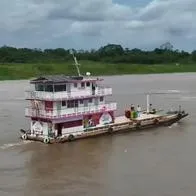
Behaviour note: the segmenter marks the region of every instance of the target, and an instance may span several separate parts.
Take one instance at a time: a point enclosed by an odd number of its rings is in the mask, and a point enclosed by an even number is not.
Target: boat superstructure
[[[117,108],[116,102],[107,102],[105,97],[112,95],[112,87],[105,87],[101,85],[102,79],[96,78],[92,78],[88,76],[75,76],[55,75],[53,76],[42,76],[30,81],[31,86],[31,90],[26,91],[26,98],[29,102],[29,106],[25,110],[25,116],[30,118],[31,122],[30,131],[30,136],[37,136],[45,138],[55,137],[59,137],[63,136],[71,138],[88,130],[89,127],[95,127],[114,122],[114,112]]]

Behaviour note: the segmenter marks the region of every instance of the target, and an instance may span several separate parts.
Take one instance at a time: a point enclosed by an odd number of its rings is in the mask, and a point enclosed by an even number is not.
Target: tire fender
[[[50,140],[47,136],[46,139],[45,137],[43,141],[46,145],[47,144],[51,141]]]
[[[73,141],[75,139],[74,136],[75,135],[70,134],[68,137],[68,141]]]
[[[159,124],[159,120],[158,119],[154,119],[154,124],[158,125]]]
[[[112,133],[113,132],[113,128],[111,127],[109,127],[108,130],[109,133]]]
[[[27,134],[23,134],[22,137],[23,140],[27,140]]]

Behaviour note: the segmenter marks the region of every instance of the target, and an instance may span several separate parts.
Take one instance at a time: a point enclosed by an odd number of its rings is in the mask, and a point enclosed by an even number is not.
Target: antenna
[[[148,114],[150,109],[149,108],[150,95],[148,93],[146,97],[147,101],[146,99],[147,103],[145,104],[147,104],[146,109],[147,107],[147,114]]]
[[[80,64],[78,63],[77,59],[74,55],[74,51],[72,50],[70,50],[70,54],[72,54],[74,60],[74,64],[77,70],[78,74],[78,76],[81,76],[80,72],[79,67]]]

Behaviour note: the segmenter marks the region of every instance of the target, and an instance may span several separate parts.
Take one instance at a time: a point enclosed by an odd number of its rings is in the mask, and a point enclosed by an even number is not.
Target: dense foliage
[[[84,60],[100,62],[113,63],[121,63],[144,64],[151,64],[184,63],[192,63],[196,62],[196,50],[191,53],[185,52],[186,51],[173,50],[173,46],[169,43],[166,43],[158,48],[156,48],[152,51],[145,51],[138,49],[133,49],[123,48],[121,45],[111,44],[104,46],[97,50],[86,51],[82,50],[77,51],[73,50],[79,60]],[[47,49],[43,50],[39,49],[17,48],[5,46],[0,48],[0,63],[54,63],[54,62],[58,63],[62,63],[67,61],[72,60],[72,56],[70,54],[70,50],[61,48],[53,49]]]

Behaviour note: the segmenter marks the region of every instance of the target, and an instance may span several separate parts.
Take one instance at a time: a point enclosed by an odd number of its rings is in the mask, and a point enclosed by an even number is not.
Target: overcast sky
[[[196,49],[196,0],[0,0],[0,45],[6,45],[18,47],[39,48],[54,48],[61,47],[66,48],[85,49],[98,48],[109,43],[120,44],[124,47],[132,48],[151,49],[158,47],[163,43],[169,41],[173,44],[175,49],[176,48],[190,51]]]

